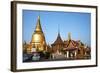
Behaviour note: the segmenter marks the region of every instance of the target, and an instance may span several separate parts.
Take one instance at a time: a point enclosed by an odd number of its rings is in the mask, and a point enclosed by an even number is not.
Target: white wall
[[[11,30],[10,25],[10,7],[11,9],[10,5],[10,1],[12,0],[0,0],[0,73],[12,73],[10,70],[10,28]],[[35,71],[34,73],[41,73],[41,72],[46,73],[52,73],[56,72],[61,73],[88,73],[86,72],[91,73],[95,73],[93,72],[99,73],[100,71],[100,64],[99,67],[86,68],[68,69],[56,70],[52,70],[48,71],[50,70],[44,71]],[[98,5],[100,8],[100,1],[98,0],[29,0],[32,1],[36,1],[47,2],[51,2],[64,3],[71,4],[69,3],[73,4],[77,4],[90,5]],[[99,48],[100,46],[98,47],[99,55],[100,56],[100,52]],[[99,30],[100,32],[100,26],[98,25]],[[33,73],[31,70],[31,72],[25,72],[28,73]],[[98,32],[98,37],[100,37],[100,35]],[[98,44],[100,39],[100,38],[98,38]],[[100,57],[99,58],[99,64],[100,62]],[[97,13],[100,13],[100,9],[99,12]],[[98,20],[100,19],[99,17]],[[100,24],[100,21],[99,22]]]

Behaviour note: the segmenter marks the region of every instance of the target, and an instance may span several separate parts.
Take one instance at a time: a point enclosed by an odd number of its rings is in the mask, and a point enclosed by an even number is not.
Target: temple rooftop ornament
[[[68,36],[68,40],[71,40],[71,33],[69,31]]]

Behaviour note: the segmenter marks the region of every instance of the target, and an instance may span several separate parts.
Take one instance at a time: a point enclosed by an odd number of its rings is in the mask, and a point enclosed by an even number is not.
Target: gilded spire
[[[45,46],[46,44],[45,37],[42,30],[40,20],[40,16],[38,16],[38,18],[35,30],[32,36],[32,38],[31,42],[32,46],[33,46],[39,51],[43,51],[45,48],[44,44]]]
[[[40,20],[40,16],[38,16],[38,20],[36,26],[35,31],[41,31],[42,33],[42,30]]]
[[[68,40],[71,40],[71,33],[69,31],[68,36]]]

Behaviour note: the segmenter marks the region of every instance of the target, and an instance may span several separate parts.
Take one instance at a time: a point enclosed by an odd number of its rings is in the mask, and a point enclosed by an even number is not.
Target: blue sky
[[[90,13],[84,13],[80,12],[82,13],[76,12],[60,12],[44,11],[39,11],[27,10],[23,10],[23,41],[25,41],[29,43],[31,41],[32,35],[34,32],[37,21],[38,16],[40,15],[40,18],[42,29],[45,35],[45,37],[47,44],[52,44],[56,39],[58,34],[58,30],[59,30],[61,37],[63,40],[67,40],[68,39],[68,35],[69,31],[71,34],[71,38],[74,40],[80,40],[84,43],[88,45],[90,45],[91,41],[91,15]]]

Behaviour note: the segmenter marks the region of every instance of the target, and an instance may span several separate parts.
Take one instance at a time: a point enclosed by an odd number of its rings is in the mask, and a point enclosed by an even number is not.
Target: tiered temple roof
[[[64,44],[62,39],[61,38],[60,34],[59,32],[56,40],[52,45],[60,44]]]
[[[64,45],[65,49],[63,50],[73,50],[77,49],[78,45],[78,42],[73,40],[66,40],[68,41],[64,41],[64,43],[65,47]]]

